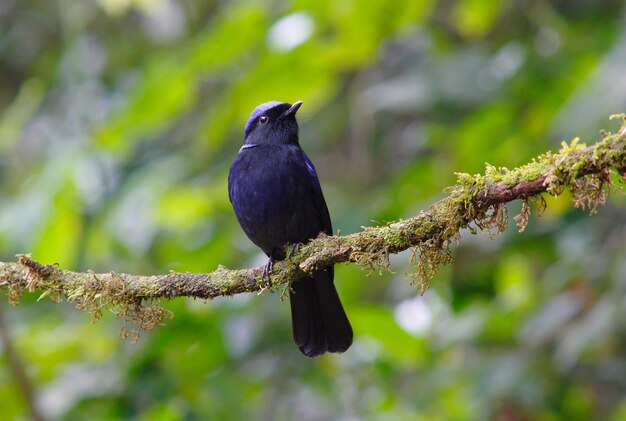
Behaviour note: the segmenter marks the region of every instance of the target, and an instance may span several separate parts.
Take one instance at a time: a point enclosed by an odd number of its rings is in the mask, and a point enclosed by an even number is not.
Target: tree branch
[[[328,265],[349,262],[377,271],[389,267],[389,255],[409,249],[413,250],[409,278],[418,281],[420,292],[424,291],[440,265],[452,262],[450,245],[460,240],[460,230],[467,228],[473,233],[484,229],[492,235],[504,231],[508,226],[507,201],[523,200],[522,212],[514,218],[521,231],[527,225],[530,213],[529,200],[534,202],[539,215],[545,207],[542,192],[557,196],[567,189],[572,193],[574,205],[594,213],[598,205],[605,203],[613,171],[623,178],[626,174],[626,122],[623,115],[613,116],[620,119],[621,129],[615,134],[602,131],[602,140],[588,147],[575,139],[569,144],[564,143],[557,153],[547,152],[526,165],[510,170],[488,165],[484,174],[457,174],[459,183],[444,190],[448,196],[432,205],[429,210],[409,219],[396,221],[380,227],[364,227],[363,231],[345,236],[329,236],[323,235],[302,246],[287,259],[275,264],[269,282],[262,279],[263,267],[232,271],[222,266],[210,273],[171,272],[160,276],[143,276],[114,273],[78,273],[39,263],[27,255],[18,255],[18,263],[0,263],[0,286],[8,289],[10,302],[16,304],[23,292],[38,289],[55,301],[63,299],[76,302],[78,308],[89,311],[99,320],[105,308],[125,319],[123,334],[151,328],[161,323],[170,314],[155,300],[162,298],[189,297],[208,299],[248,292],[272,290],[281,285],[286,285]],[[135,324],[135,330],[126,327]]]

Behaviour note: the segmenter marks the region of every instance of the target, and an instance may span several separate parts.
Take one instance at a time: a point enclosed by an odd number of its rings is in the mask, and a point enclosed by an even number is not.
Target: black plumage
[[[332,227],[329,214],[314,166],[299,145],[297,121],[295,115],[302,102],[292,104],[273,101],[258,106],[251,115],[245,127],[243,144],[231,167],[228,180],[229,196],[241,227],[252,242],[261,248],[271,261],[285,259],[285,246],[305,242],[323,232],[332,236]],[[332,266],[311,276],[293,283],[290,298],[294,340],[302,353],[310,357],[318,356],[326,352],[343,352],[349,348],[352,342],[353,332],[334,285],[334,272]]]

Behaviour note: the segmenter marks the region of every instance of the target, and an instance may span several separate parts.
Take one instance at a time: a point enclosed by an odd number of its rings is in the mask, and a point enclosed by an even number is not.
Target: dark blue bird
[[[243,144],[231,167],[228,180],[229,196],[239,223],[246,234],[269,258],[268,266],[271,271],[271,261],[285,259],[285,246],[303,243],[315,237],[321,232],[332,235],[331,220],[314,166],[299,145],[298,126],[295,115],[302,102],[292,104],[273,101],[258,106],[251,115],[245,127]],[[334,274],[333,267],[329,267],[312,276],[293,283],[290,295],[293,335],[295,342],[303,354],[312,357],[328,352],[344,352],[352,345],[353,332],[333,283]]]

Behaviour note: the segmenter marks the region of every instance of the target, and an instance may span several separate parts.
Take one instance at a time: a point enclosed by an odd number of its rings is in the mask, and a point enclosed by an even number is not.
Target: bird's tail
[[[293,335],[295,343],[303,354],[310,357],[321,355],[328,351],[339,353],[346,351],[352,345],[353,333],[352,328],[344,310],[333,282],[333,267],[319,272],[309,278],[304,278],[293,283],[290,295]]]

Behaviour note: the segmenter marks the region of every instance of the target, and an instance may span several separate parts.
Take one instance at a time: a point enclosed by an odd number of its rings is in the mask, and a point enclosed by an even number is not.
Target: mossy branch
[[[514,218],[521,231],[525,228],[531,212],[529,202],[534,202],[539,215],[547,205],[540,194],[545,193],[557,196],[567,189],[571,192],[575,206],[595,212],[598,205],[605,203],[613,172],[623,181],[626,174],[626,123],[624,114],[611,117],[620,119],[620,130],[614,134],[602,131],[602,140],[591,146],[583,145],[577,138],[568,144],[564,143],[557,153],[547,152],[525,165],[511,170],[488,165],[484,174],[457,174],[459,183],[444,190],[448,196],[432,205],[429,210],[409,219],[392,222],[380,227],[364,227],[363,231],[345,236],[327,236],[323,235],[302,246],[286,260],[275,264],[269,280],[262,279],[263,267],[231,270],[221,266],[214,272],[203,274],[184,272],[173,272],[158,276],[139,276],[113,272],[98,274],[92,272],[78,273],[39,263],[27,255],[18,255],[18,263],[0,263],[0,287],[7,288],[10,302],[16,305],[24,291],[43,290],[41,297],[48,297],[57,302],[63,299],[77,303],[78,308],[91,312],[95,320],[101,317],[104,308],[124,319],[123,335],[134,334],[162,323],[171,314],[158,303],[160,298],[190,297],[206,299],[248,292],[259,292],[284,286],[328,265],[351,262],[373,271],[389,268],[389,255],[412,248],[410,279],[417,282],[419,291],[423,293],[441,265],[453,262],[449,246],[460,240],[460,230],[467,228],[473,233],[486,230],[490,236],[504,231],[508,224],[507,201],[522,200],[522,212]]]

